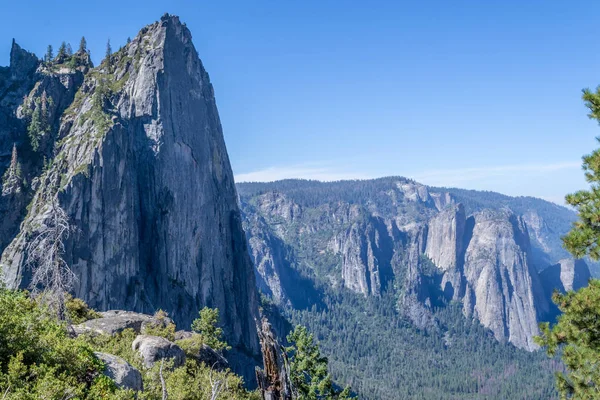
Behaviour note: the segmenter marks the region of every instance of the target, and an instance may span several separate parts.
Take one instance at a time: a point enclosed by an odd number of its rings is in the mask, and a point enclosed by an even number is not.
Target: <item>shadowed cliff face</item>
[[[286,303],[288,290],[298,290],[299,283],[289,285],[281,278],[298,270],[310,281],[334,288],[341,288],[366,296],[380,296],[387,291],[394,291],[398,310],[421,329],[438,329],[431,307],[443,307],[451,300],[462,302],[464,315],[469,318],[475,318],[492,331],[496,339],[529,350],[537,348],[532,339],[538,332],[538,322],[551,316],[549,301],[537,271],[543,267],[534,265],[531,238],[535,244],[535,249],[549,259],[559,251],[541,245],[540,226],[530,233],[526,221],[531,221],[537,210],[532,209],[522,216],[503,206],[493,209],[481,209],[468,215],[462,203],[457,203],[448,192],[437,191],[401,178],[385,178],[380,180],[330,183],[285,181],[268,184],[239,184],[250,247],[257,269],[261,290],[279,303]],[[546,236],[549,244],[556,238]],[[287,246],[285,254],[277,250]]]
[[[163,308],[179,325],[188,326],[203,306],[218,307],[227,340],[238,351],[255,357],[259,352],[255,321],[259,312],[254,275],[242,226],[232,172],[226,150],[212,85],[192,43],[190,31],[175,17],[166,16],[160,21],[142,29],[136,38],[100,66],[87,72],[75,99],[71,98],[56,133],[56,156],[32,193],[29,212],[20,230],[1,256],[7,279],[12,286],[26,285],[25,249],[31,237],[50,215],[49,199],[56,197],[69,216],[74,229],[66,242],[65,259],[78,276],[74,293],[99,310],[124,309],[150,313]],[[57,95],[56,103],[69,98]]]
[[[549,266],[540,273],[540,276],[545,295],[549,304],[549,311],[547,320],[554,322],[557,316],[560,315],[560,311],[556,305],[551,301],[554,290],[563,293],[572,290],[577,290],[588,285],[588,281],[592,278],[590,271],[586,262],[582,260],[562,259],[556,264]]]

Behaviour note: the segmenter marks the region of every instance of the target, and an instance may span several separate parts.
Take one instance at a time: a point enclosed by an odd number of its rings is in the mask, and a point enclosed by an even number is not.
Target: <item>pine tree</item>
[[[110,39],[108,39],[106,47],[106,54],[105,56],[108,63],[110,64],[112,52],[112,48],[111,46]]]
[[[286,349],[290,359],[290,377],[293,387],[296,392],[296,397],[300,400],[341,400],[350,398],[350,389],[347,388],[340,392],[336,390],[328,371],[328,359],[321,355],[318,344],[314,343],[314,336],[303,326],[298,326],[288,335],[287,339],[291,346]]]
[[[541,336],[534,339],[539,344],[545,347],[550,356],[554,356],[558,349],[562,347],[562,359],[567,368],[567,374],[557,374],[557,385],[562,398],[589,399],[600,398],[598,391],[600,384],[600,370],[597,365],[600,358],[600,280],[590,280],[589,286],[576,292],[571,291],[565,294],[554,293],[553,300],[562,312],[556,324],[551,329],[549,323],[540,324]],[[580,219],[573,224],[571,231],[563,238],[565,248],[578,258],[588,255],[595,260],[600,260],[600,148],[583,157],[583,167],[586,179],[591,185],[590,190],[582,190],[567,196],[565,201],[577,209]],[[583,90],[583,99],[589,111],[589,117],[600,122],[600,86],[594,93],[588,89]]]
[[[54,57],[53,49],[52,45],[48,45],[45,57],[45,61],[48,63],[52,61]]]
[[[80,41],[79,50],[78,48],[78,53],[86,53],[87,51],[87,43],[85,37],[82,36],[81,40]]]
[[[574,225],[572,229],[563,239],[565,247],[576,257],[580,258],[588,254],[594,260],[600,260],[600,149],[597,149],[590,154],[583,157],[583,167],[586,179],[591,185],[590,190],[582,190],[567,196],[566,199],[567,203],[576,208],[579,215],[579,219]],[[588,89],[583,90],[583,99],[589,111],[589,118],[597,120],[600,124],[600,87],[598,87],[594,93]],[[600,137],[596,139],[600,141]]]
[[[568,371],[566,374],[557,374],[557,386],[559,391],[565,398],[588,399],[597,399],[600,385],[600,370],[598,363],[600,356],[600,280],[591,280],[588,287],[583,288],[576,292],[572,291],[565,294],[555,293],[553,299],[563,313],[559,318],[557,324],[550,329],[549,323],[540,324],[541,336],[536,338],[536,342],[545,347],[550,356],[554,356],[559,348],[562,348],[562,359]]]
[[[28,126],[28,137],[29,135],[31,145],[34,151],[37,151],[39,147],[39,138],[43,131],[43,120],[40,102],[36,102],[34,109],[31,116],[31,120]]]
[[[67,49],[66,42],[63,41],[60,46],[57,54],[56,59],[59,63],[63,61],[67,56]]]
[[[131,43],[131,39],[132,38],[128,37],[126,43],[129,44]]]
[[[193,331],[201,335],[203,343],[204,343],[215,350],[219,351],[225,349],[231,349],[222,339],[223,332],[222,328],[218,327],[219,314],[219,310],[205,307],[199,312],[199,318],[194,320],[191,327]]]
[[[72,47],[70,43],[67,43],[66,48],[66,52],[67,56],[71,57],[73,54],[73,52]]]
[[[41,116],[42,130],[46,131],[47,129],[48,131],[50,110],[49,108],[52,104],[52,100],[51,98],[47,96],[46,91],[43,91],[40,99],[41,111]]]

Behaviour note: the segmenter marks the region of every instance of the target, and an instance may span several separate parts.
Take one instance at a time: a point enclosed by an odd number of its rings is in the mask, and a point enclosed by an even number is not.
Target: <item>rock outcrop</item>
[[[202,344],[199,348],[197,353],[192,356],[212,369],[221,371],[227,369],[230,365],[220,352],[218,352],[206,344]],[[202,339],[198,333],[187,331],[180,331],[174,333],[175,344],[183,346],[182,341],[195,340],[201,343]]]
[[[196,356],[198,360],[204,363],[209,367],[216,370],[222,371],[226,370],[229,366],[228,362],[223,356],[213,349],[207,345],[203,344],[200,348]]]
[[[49,156],[44,170],[42,163],[27,169],[31,186],[21,211],[0,206],[0,211],[22,213],[23,224],[11,223],[12,229],[0,232],[0,242],[4,241],[2,261],[6,282],[12,287],[28,287],[27,246],[52,215],[55,203],[67,213],[72,230],[65,242],[64,259],[77,277],[74,294],[98,310],[123,309],[151,314],[162,308],[182,327],[188,327],[203,306],[218,307],[226,339],[233,347],[232,354],[256,360],[260,351],[256,331],[258,304],[254,274],[242,228],[233,176],[226,150],[212,85],[193,45],[190,31],[175,17],[166,15],[159,21],[142,29],[130,43],[94,69],[63,66],[31,73],[29,68],[19,68],[18,79],[40,74],[11,97],[21,96],[20,104],[12,106],[8,114],[19,123],[18,115],[24,116],[17,144],[29,140],[23,125],[28,122],[27,112],[47,98],[48,126],[36,131],[39,148],[36,154]],[[8,162],[15,141],[11,134],[1,131],[0,153],[6,148]],[[34,68],[36,61],[13,46],[15,62]],[[12,67],[1,71],[2,76],[14,75]]]
[[[138,335],[132,344],[132,349],[138,352],[142,358],[144,366],[147,368],[151,368],[156,362],[163,360],[172,361],[172,366],[176,368],[184,364],[186,359],[185,352],[177,345],[162,337],[147,335]]]
[[[110,354],[95,352],[96,357],[105,364],[104,374],[112,380],[113,380],[118,388],[125,389],[130,389],[136,391],[143,391],[143,386],[142,375],[137,369],[121,358]]]
[[[275,235],[270,233],[264,221],[257,220],[252,224],[247,226],[246,232],[250,246],[250,253],[255,267],[257,286],[260,291],[272,297],[279,304],[288,303],[290,300],[282,280],[285,280],[285,246],[281,239]]]
[[[158,324],[168,323],[172,322],[169,318],[165,318],[165,321],[159,321],[154,317],[149,315],[121,310],[113,310],[100,313],[101,318],[92,319],[72,327],[74,331],[77,335],[84,334],[99,334],[114,335],[127,329],[131,329],[137,333],[143,332],[146,326],[155,326]]]

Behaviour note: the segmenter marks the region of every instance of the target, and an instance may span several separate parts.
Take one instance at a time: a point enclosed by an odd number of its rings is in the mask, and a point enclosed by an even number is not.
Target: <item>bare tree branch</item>
[[[9,385],[4,393],[4,394],[2,398],[3,400],[6,399],[6,398],[9,393],[11,386]]]
[[[209,374],[209,381],[211,385],[211,400],[217,400],[218,396],[222,392],[223,388],[222,386],[223,382],[221,379],[215,380],[213,380],[213,370],[211,367]],[[216,362],[213,366],[214,369],[216,365]]]
[[[168,399],[168,395],[165,380],[163,375],[163,371],[164,359],[161,359],[161,363],[159,373],[161,383],[162,387],[162,400],[166,400]]]
[[[65,300],[65,294],[72,289],[76,277],[63,258],[65,247],[64,241],[68,238],[71,231],[68,216],[58,203],[58,198],[54,198],[43,224],[29,243],[26,249],[27,259],[26,264],[32,269],[32,278],[30,286],[33,295],[37,297],[51,309],[62,320],[66,319]]]

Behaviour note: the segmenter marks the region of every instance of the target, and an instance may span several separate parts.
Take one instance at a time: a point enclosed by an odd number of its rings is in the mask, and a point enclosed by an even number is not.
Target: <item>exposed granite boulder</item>
[[[146,368],[150,368],[157,362],[163,359],[173,361],[173,367],[179,367],[185,363],[185,352],[177,345],[162,337],[146,335],[138,335],[132,344],[132,349],[138,351],[143,360],[143,363]]]
[[[193,337],[194,333],[189,331],[180,330],[175,332],[174,339],[176,341],[180,340],[189,339]]]
[[[198,354],[196,356],[198,360],[205,363],[209,367],[217,370],[222,371],[227,369],[229,365],[227,361],[221,354],[210,347],[204,344],[203,344],[199,350]]]
[[[110,354],[95,352],[96,357],[102,361],[105,365],[104,374],[114,381],[117,387],[123,389],[130,389],[136,391],[143,391],[143,382],[141,372],[121,358]]]
[[[164,318],[158,319],[152,316],[144,314],[119,310],[113,310],[100,313],[101,317],[89,320],[77,325],[73,325],[73,330],[78,334],[88,333],[113,335],[127,329],[132,329],[137,333],[141,333],[146,326],[164,325],[173,322],[168,318]]]

